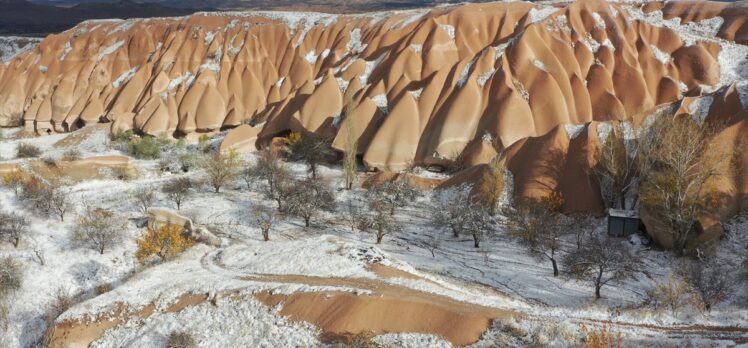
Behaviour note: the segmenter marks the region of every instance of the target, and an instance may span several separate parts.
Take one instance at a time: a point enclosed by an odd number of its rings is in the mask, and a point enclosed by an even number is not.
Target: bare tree
[[[28,234],[28,230],[30,225],[29,221],[20,215],[13,213],[0,213],[0,239],[13,244],[16,249],[19,246],[22,238],[23,238]]]
[[[176,204],[178,210],[180,210],[182,205],[191,195],[192,182],[189,178],[183,177],[182,178],[174,179],[166,183],[163,187],[162,192],[167,195],[168,199],[172,201]]]
[[[584,242],[580,248],[576,249],[567,255],[564,259],[564,263],[571,277],[579,280],[590,281],[594,284],[596,298],[601,298],[600,289],[612,281],[618,281],[632,277],[640,265],[638,258],[634,255],[630,254],[625,248],[615,241],[608,238],[603,238],[596,236],[592,236]]]
[[[233,151],[227,154],[217,153],[207,157],[202,163],[202,167],[208,176],[208,181],[214,189],[216,193],[220,192],[220,188],[238,177],[242,166],[242,161],[238,154]]]
[[[275,222],[276,217],[274,212],[270,209],[264,206],[260,205],[254,205],[252,208],[252,215],[254,219],[261,231],[264,241],[269,241],[269,233]]]
[[[733,291],[735,284],[736,274],[729,269],[713,261],[707,263],[695,261],[691,261],[686,264],[682,271],[684,280],[689,284],[692,294],[691,303],[702,312],[710,313],[713,306],[723,302]]]
[[[473,239],[474,245],[475,248],[479,248],[482,240],[488,235],[494,232],[496,225],[495,219],[490,212],[490,208],[479,202],[472,202],[465,208],[465,222],[462,229],[463,233],[470,235]]]
[[[309,227],[313,217],[324,211],[335,211],[335,200],[334,195],[327,184],[313,177],[295,183],[290,190],[290,194],[287,205],[287,211],[292,214],[297,216],[303,218],[306,227]]]
[[[100,208],[86,207],[84,214],[79,217],[75,232],[75,240],[84,246],[96,250],[102,255],[106,249],[121,243],[124,237],[124,232],[126,227],[124,221],[110,211]]]
[[[393,215],[397,207],[402,207],[415,200],[421,193],[409,183],[407,179],[401,178],[396,179],[371,186],[367,192],[370,200],[375,201],[387,208],[390,214]]]
[[[641,153],[639,161],[642,172],[642,181],[639,193],[642,205],[665,226],[673,241],[673,248],[678,255],[683,255],[697,220],[717,204],[717,188],[710,185],[711,179],[723,175],[728,168],[729,160],[732,156],[723,148],[717,148],[711,142],[711,138],[720,129],[720,125],[707,124],[700,126],[690,118],[680,118],[662,117],[654,128],[658,132],[649,138],[649,143]]]
[[[472,204],[469,191],[464,186],[452,189],[444,189],[435,191],[429,213],[431,227],[432,226],[437,229],[448,228],[450,229],[454,237],[458,237],[462,234],[469,215],[468,209]]]
[[[302,135],[298,133],[293,133],[297,135],[293,137],[288,146],[288,154],[290,159],[294,161],[304,161],[309,167],[309,172],[313,178],[316,178],[317,170],[318,165],[328,160],[336,154],[331,146],[332,142],[331,138],[310,133]]]
[[[351,232],[357,229],[363,231],[367,231],[369,227],[368,216],[366,212],[366,203],[361,199],[356,199],[352,198],[347,201],[341,208],[345,210],[340,212],[346,223],[351,228]]]
[[[138,207],[143,213],[147,213],[148,209],[152,206],[155,200],[155,189],[151,186],[141,186],[134,192],[133,197]]]
[[[257,159],[256,163],[248,167],[244,172],[246,176],[244,180],[254,180],[258,179],[265,182],[263,189],[265,196],[269,199],[276,201],[279,212],[283,209],[283,204],[288,193],[288,190],[284,189],[288,186],[291,176],[284,164],[272,149],[268,148],[261,151]]]
[[[663,305],[669,308],[672,316],[677,316],[678,312],[686,303],[686,297],[688,290],[688,285],[682,277],[676,275],[672,275],[667,282],[659,282],[651,289],[647,291],[648,299],[649,302],[653,302],[653,305],[657,308]]]
[[[0,301],[7,299],[7,297],[20,289],[23,282],[23,265],[10,256],[7,256],[0,259]]]
[[[59,217],[61,221],[64,221],[64,217],[67,212],[73,208],[68,189],[60,186],[51,186],[47,197],[49,210],[52,214],[53,213]]]
[[[403,228],[398,221],[389,213],[390,207],[389,205],[385,204],[381,201],[372,201],[370,205],[371,211],[369,216],[365,221],[369,225],[365,227],[374,231],[376,238],[376,244],[380,244],[385,236]]]
[[[558,276],[559,272],[556,253],[562,248],[562,239],[569,231],[564,228],[559,210],[564,200],[556,190],[547,196],[540,199],[529,199],[512,206],[505,207],[503,213],[505,227],[511,237],[527,248],[531,254],[539,258],[547,258],[552,264],[554,276]]]

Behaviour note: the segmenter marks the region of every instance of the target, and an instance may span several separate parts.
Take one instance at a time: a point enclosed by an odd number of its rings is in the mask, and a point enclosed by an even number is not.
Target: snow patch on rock
[[[708,115],[709,110],[713,102],[713,96],[703,96],[696,99],[691,102],[688,107],[688,111],[696,122],[702,125]]]
[[[380,110],[384,115],[387,115],[389,111],[388,106],[388,100],[386,94],[382,93],[371,98],[374,103]]]
[[[544,6],[539,8],[535,7],[529,10],[529,16],[532,23],[536,23],[541,21],[560,10],[556,7],[550,6]]]
[[[601,29],[606,29],[606,24],[604,20],[601,15],[597,12],[593,12],[592,15],[593,18],[595,22],[595,27]]]
[[[541,60],[536,59],[534,60],[533,61],[533,65],[539,69],[545,72],[548,72],[548,70],[546,66]]]
[[[109,46],[103,49],[99,54],[97,58],[97,62],[100,61],[107,56],[113,53],[123,46],[125,42],[124,40],[120,40]]]
[[[116,79],[112,82],[112,87],[116,89],[117,88],[119,88],[127,82],[131,80],[139,69],[139,65],[123,73]]]
[[[661,62],[663,64],[668,64],[671,60],[672,59],[670,55],[670,54],[667,53],[660,50],[656,45],[650,44],[650,48],[655,58]]]
[[[583,124],[566,124],[565,123],[564,128],[569,138],[570,139],[574,139],[581,135],[584,130],[586,126]]]

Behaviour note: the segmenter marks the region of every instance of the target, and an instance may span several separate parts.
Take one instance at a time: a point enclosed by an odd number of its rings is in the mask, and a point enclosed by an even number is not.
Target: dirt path
[[[226,277],[264,283],[285,284],[295,284],[313,287],[333,287],[341,290],[299,292],[285,294],[263,291],[255,294],[256,298],[271,307],[280,306],[280,314],[296,321],[305,321],[313,324],[323,332],[321,339],[341,337],[366,331],[377,334],[403,332],[432,334],[444,338],[456,346],[463,346],[476,342],[489,328],[493,320],[515,317],[544,323],[548,319],[514,310],[488,307],[462,301],[446,296],[386,282],[388,278],[400,278],[425,281],[430,285],[450,290],[442,285],[408,272],[378,264],[370,266],[378,278],[338,278],[292,275],[250,274],[229,269],[221,262],[222,249],[217,249],[204,255],[201,260],[202,267],[209,271]],[[715,326],[662,326],[582,318],[569,318],[575,323],[589,325],[608,324],[623,332],[636,330],[654,336],[665,335],[672,338],[697,337],[733,342],[739,344],[748,343],[748,328]],[[84,347],[103,335],[105,330],[118,326],[123,322],[120,318],[136,315],[142,318],[153,315],[153,309],[136,313],[119,313],[113,318],[101,317],[92,322],[59,322],[49,332],[47,338],[48,347]],[[167,309],[173,313],[208,300],[207,296],[190,296],[180,300],[178,306]],[[215,295],[220,298],[233,296],[242,288]]]

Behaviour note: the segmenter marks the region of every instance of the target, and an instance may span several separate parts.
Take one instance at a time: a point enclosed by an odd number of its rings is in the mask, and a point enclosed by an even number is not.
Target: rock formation
[[[583,0],[549,7],[524,2],[469,4],[424,10],[348,15],[281,12],[244,12],[200,13],[188,17],[118,21],[89,21],[61,34],[49,36],[37,47],[0,66],[0,126],[23,124],[26,129],[40,133],[67,132],[94,123],[109,122],[114,133],[130,130],[151,135],[189,136],[231,129],[221,150],[250,151],[270,144],[273,138],[293,131],[322,133],[334,137],[333,147],[342,150],[351,131],[364,162],[370,168],[397,172],[413,164],[431,167],[448,166],[457,160],[476,171],[499,153],[506,152],[516,195],[533,196],[557,187],[564,193],[567,210],[602,211],[599,190],[588,176],[590,158],[599,141],[600,125],[612,120],[630,119],[638,123],[659,107],[670,105],[694,117],[745,116],[744,76],[722,66],[734,57],[744,60],[744,47],[714,37],[745,43],[744,20],[742,5],[677,2],[626,5],[596,0]],[[735,179],[724,182],[731,199],[724,214],[745,206],[748,187]],[[745,129],[741,120],[719,136],[726,141],[739,142]]]

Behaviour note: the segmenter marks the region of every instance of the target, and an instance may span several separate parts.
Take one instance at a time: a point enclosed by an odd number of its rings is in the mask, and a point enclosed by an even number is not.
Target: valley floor
[[[149,185],[157,187],[180,174],[198,180],[205,174],[198,170],[183,174],[160,173],[157,161],[131,160],[138,174],[130,181],[117,180],[112,172],[102,168],[88,180],[69,180],[76,211],[62,222],[53,217],[41,217],[27,210],[8,187],[0,187],[0,209],[22,214],[32,221],[31,232],[18,248],[0,243],[0,256],[12,256],[23,262],[25,281],[11,303],[8,329],[0,338],[1,347],[27,347],[42,343],[46,334],[53,346],[134,347],[160,347],[174,330],[190,332],[202,347],[234,347],[321,346],[349,332],[372,331],[375,342],[404,347],[578,345],[584,336],[583,327],[594,328],[606,325],[622,335],[626,346],[731,346],[748,344],[748,288],[743,281],[729,298],[706,315],[688,307],[675,314],[646,305],[647,290],[671,277],[679,263],[670,253],[643,246],[637,239],[616,241],[646,260],[634,279],[604,286],[602,299],[595,300],[592,284],[553,276],[549,262],[532,257],[500,231],[475,248],[469,237],[453,237],[446,231],[439,231],[428,224],[428,194],[394,215],[404,228],[376,245],[374,235],[351,230],[339,213],[330,213],[312,222],[313,226],[305,229],[302,221],[289,216],[274,227],[266,243],[250,217],[251,206],[274,204],[238,180],[217,195],[207,186],[199,188],[180,211],[221,238],[221,246],[196,245],[173,261],[141,267],[134,256],[144,217],[132,197],[137,188]],[[126,215],[129,220],[124,243],[104,253],[74,246],[75,219],[87,203]],[[42,149],[44,157],[58,158],[71,146],[81,150],[83,157],[124,154],[110,147],[106,128],[89,128],[75,133],[36,138],[32,141]],[[732,266],[736,277],[740,277],[739,256],[748,239],[748,219],[737,219],[732,222],[730,239],[722,242],[718,253],[721,263]],[[29,161],[11,160],[17,144],[28,140],[16,139],[18,130],[3,130],[6,140],[0,140],[0,157],[29,169]],[[61,293],[76,295],[79,302],[52,319],[55,302]],[[342,187],[342,174],[337,167],[321,167],[320,174],[334,187]],[[336,192],[339,207],[364,194],[362,189]],[[305,174],[305,165],[291,163],[292,170],[299,178]],[[175,208],[159,193],[156,206]],[[604,233],[604,220],[599,220],[596,233]],[[245,155],[245,161],[255,161],[254,155]],[[576,247],[570,239],[566,248]]]

